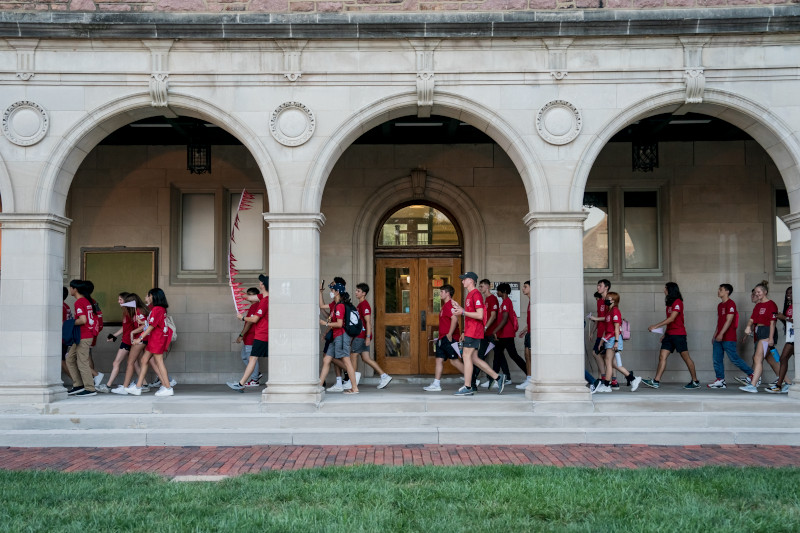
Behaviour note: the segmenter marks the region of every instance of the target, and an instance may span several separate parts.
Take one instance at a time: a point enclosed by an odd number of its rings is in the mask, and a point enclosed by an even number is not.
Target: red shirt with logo
[[[728,316],[734,316],[730,325],[723,335],[722,342],[737,341],[737,334],[735,325],[737,320],[735,318],[737,310],[735,302],[731,299],[729,299],[725,302],[720,302],[718,305],[718,320],[717,327],[715,331],[715,337],[717,336],[724,326]]]
[[[445,337],[450,331],[453,304],[452,300],[450,300],[442,306],[439,317],[439,338]],[[460,338],[460,327],[457,321],[452,340],[457,342]]]
[[[249,327],[243,337],[243,344],[247,346],[251,346],[255,337],[255,326],[257,325],[251,323]],[[251,317],[255,314],[260,302],[252,303],[247,312],[246,317]]]
[[[139,325],[139,321],[144,321],[146,317],[145,311],[139,308],[135,308],[135,314],[134,318],[130,318],[127,312],[127,308],[123,311],[122,328],[122,341],[126,344],[131,344],[131,334]]]
[[[90,331],[90,323],[93,323],[97,318],[94,313],[94,310],[91,303],[88,299],[81,297],[74,303],[75,315],[76,320],[82,317],[86,317],[88,319],[80,327],[81,339],[92,338],[94,337]]]
[[[773,301],[769,300],[767,302],[755,304],[756,305],[751,315],[752,320],[755,325],[769,326],[771,321],[776,320],[778,311],[777,305]]]
[[[269,338],[268,312],[269,304],[269,296],[262,296],[253,315],[259,317],[259,321],[254,326],[255,331],[254,334],[254,340],[260,340],[258,341],[268,342]]]
[[[605,331],[605,325],[604,321],[606,314],[607,309],[604,298],[597,299],[597,317],[603,319],[597,323],[597,338],[603,338]]]
[[[330,320],[331,323],[342,321],[342,327],[333,327],[332,329],[334,338],[341,336],[345,333],[344,327],[345,306],[342,302],[334,306]]]
[[[513,338],[516,333],[513,328],[511,314],[516,312],[513,307],[513,303],[509,297],[505,297],[500,305],[500,311],[498,315],[498,323],[502,320],[502,316],[505,314],[507,318],[506,322],[501,330],[495,334],[500,338]]]
[[[485,306],[485,318],[484,323],[488,321],[490,317],[492,312],[495,312],[496,314],[495,320],[491,326],[494,335],[496,332],[496,327],[499,322],[500,317],[500,313],[499,300],[494,294],[490,294],[490,295],[486,297],[484,302]]]
[[[371,307],[366,299],[359,303],[357,307],[358,312],[362,322],[362,330],[357,338],[366,339],[366,326],[370,316],[371,316]]]
[[[666,317],[670,317],[673,312],[677,312],[678,313],[674,321],[667,325],[666,331],[665,333],[669,335],[687,335],[684,322],[684,306],[682,300],[678,299],[666,308]]]
[[[622,325],[622,319],[621,312],[618,308],[614,307],[609,310],[607,308],[604,320],[604,333],[603,340],[609,340],[616,337],[616,324]]]
[[[475,312],[480,309],[484,311],[482,320],[472,318],[465,316],[465,331],[464,329],[465,336],[477,339],[484,339],[484,328],[487,318],[487,313],[484,308],[484,303],[482,295],[478,289],[473,289],[467,296],[464,307],[465,311],[470,312]]]

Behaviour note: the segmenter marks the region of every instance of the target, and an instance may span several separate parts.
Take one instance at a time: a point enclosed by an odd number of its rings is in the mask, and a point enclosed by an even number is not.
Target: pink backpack
[[[628,340],[631,338],[631,334],[630,325],[628,321],[624,319],[622,321],[621,329],[621,333],[623,340]]]

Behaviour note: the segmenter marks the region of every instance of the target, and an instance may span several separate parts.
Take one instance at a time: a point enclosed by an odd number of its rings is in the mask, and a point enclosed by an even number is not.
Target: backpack
[[[621,330],[621,335],[623,340],[630,340],[631,336],[630,324],[627,320],[623,319],[622,321]]]
[[[511,307],[509,315],[509,320],[514,332],[516,333],[519,327],[518,318],[512,304],[510,307]]]
[[[171,342],[177,341],[177,332],[176,327],[174,321],[172,317],[166,314],[164,321],[165,327],[169,328],[172,332]]]
[[[358,337],[362,330],[362,322],[359,314],[357,308],[350,303],[344,303],[345,311],[343,321],[343,327],[346,334],[352,338]]]
[[[94,301],[92,301],[92,311],[87,319],[88,323],[89,331],[93,337],[98,337],[99,334],[103,327],[103,317],[102,312],[98,304]],[[97,308],[97,312],[94,311],[94,306],[98,307]]]

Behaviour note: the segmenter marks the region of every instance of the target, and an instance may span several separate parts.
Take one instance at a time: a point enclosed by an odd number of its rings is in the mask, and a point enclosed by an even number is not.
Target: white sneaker
[[[343,382],[342,386],[343,390],[350,390],[352,389],[352,385],[350,380]]]
[[[506,377],[504,385],[508,385],[512,384],[512,380],[508,378],[507,379]]]
[[[440,384],[432,383],[430,385],[423,388],[423,390],[430,392],[438,392],[442,390]]]
[[[360,382],[362,374],[359,372],[355,372],[356,376],[356,384],[359,385],[360,385]]]
[[[102,372],[99,372],[93,379],[95,387],[96,388],[101,385],[104,375]]]
[[[177,385],[178,384],[176,380],[172,378],[170,378],[170,387],[173,387]]]
[[[327,392],[343,392],[344,388],[341,384],[335,384],[327,389]]]
[[[491,380],[487,380],[487,381],[480,383],[479,387],[486,389],[488,389],[491,382]]]
[[[131,384],[126,390],[128,394],[139,396],[141,395],[142,391],[143,390],[135,385],[136,384]]]
[[[160,396],[158,397],[167,396],[173,396],[174,392],[172,388],[168,388],[168,389],[162,386],[155,394],[155,396]]]
[[[526,389],[530,382],[530,381],[531,380],[527,379],[521,383],[517,385],[516,384],[516,389],[518,389],[522,390]]]
[[[392,380],[393,379],[391,376],[387,375],[385,377],[381,377],[380,383],[379,383],[377,387],[378,389],[382,389],[386,387]]]
[[[122,385],[118,385],[117,387],[111,390],[111,393],[122,395],[127,395],[128,393],[127,389]]]
[[[635,392],[638,388],[642,381],[642,377],[635,377],[633,381],[632,381],[630,385],[631,387],[631,392]]]
[[[109,393],[110,391],[107,385],[103,384],[99,384],[101,385],[96,385],[96,391],[102,393]]]
[[[601,383],[596,387],[595,392],[608,393],[612,392],[612,387],[611,389],[610,385],[606,385],[602,383]]]
[[[725,389],[727,388],[726,383],[724,379],[716,379],[714,382],[707,384],[707,388],[714,389]]]

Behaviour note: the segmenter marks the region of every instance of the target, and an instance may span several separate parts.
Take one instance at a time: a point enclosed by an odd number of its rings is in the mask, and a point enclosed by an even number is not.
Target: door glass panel
[[[427,281],[428,285],[427,294],[427,301],[425,304],[427,309],[437,314],[441,311],[441,301],[440,288],[446,284],[452,285],[452,267],[443,267],[429,267],[427,270]]]
[[[398,268],[394,267],[385,269],[385,312],[394,314],[397,313],[410,313],[410,289],[412,281],[409,268]]]
[[[420,205],[411,205],[400,209],[391,215],[383,225],[378,240],[378,246],[455,246],[459,244],[458,234],[454,225],[444,213],[430,206]]]
[[[411,353],[410,347],[411,341],[411,332],[409,326],[385,326],[385,339],[386,347],[385,356],[391,358],[410,357]]]

